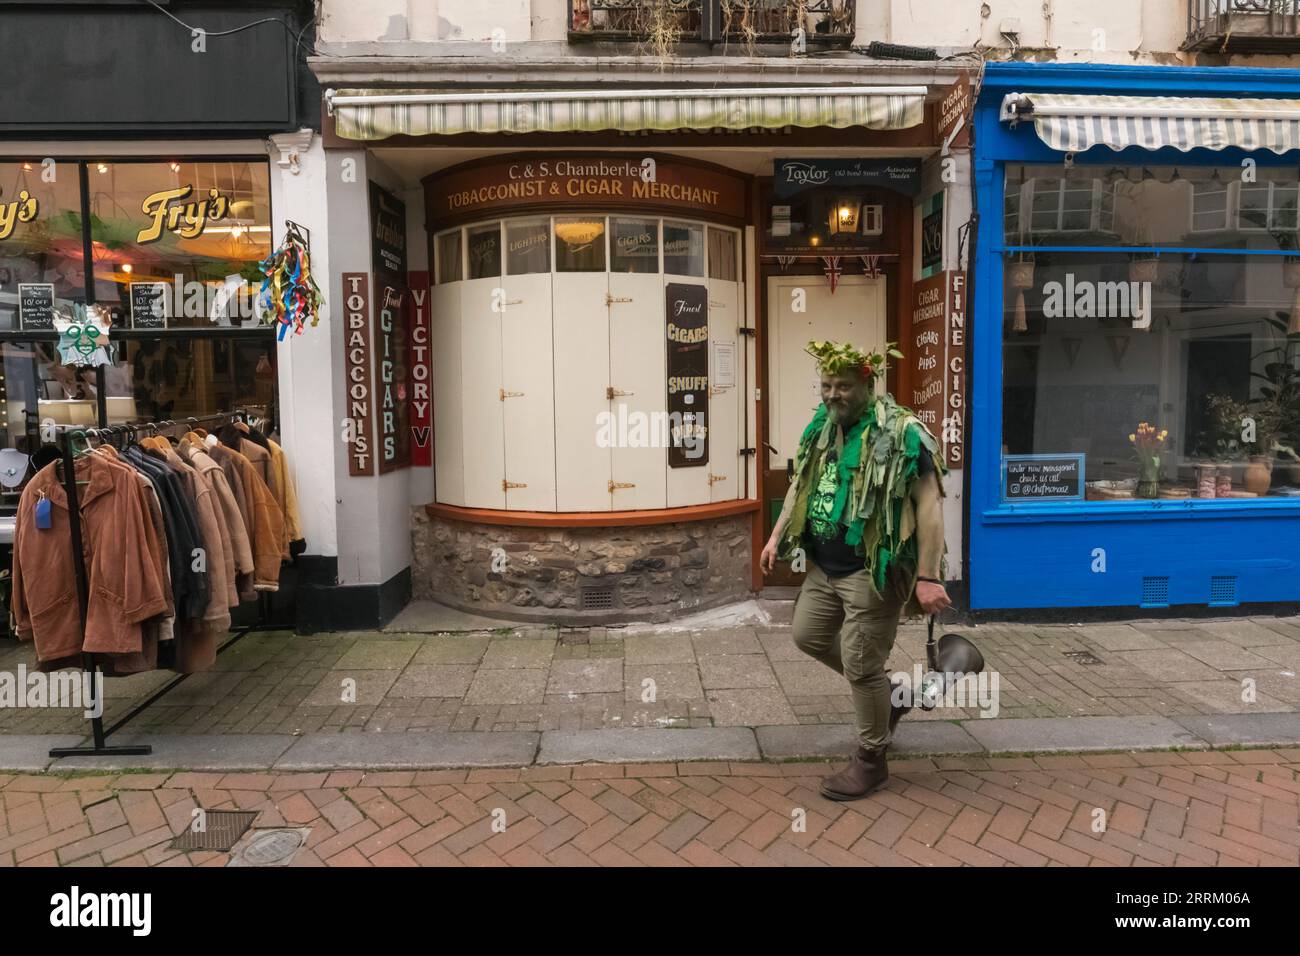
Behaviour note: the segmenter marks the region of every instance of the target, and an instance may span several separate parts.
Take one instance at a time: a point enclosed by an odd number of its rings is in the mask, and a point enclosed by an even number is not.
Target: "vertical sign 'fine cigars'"
[[[369,316],[370,312],[369,277],[367,273],[342,273],[342,280],[345,310],[345,376],[347,417],[351,422],[352,439],[348,444],[349,476],[369,476],[374,475],[372,393],[373,374]]]
[[[668,406],[670,429],[669,466],[675,468],[707,465],[708,461],[709,344],[708,339],[708,290],[706,286],[681,283],[668,283],[666,291]]]
[[[408,359],[410,341],[406,323],[411,303],[407,282],[406,212],[404,203],[372,181],[369,185],[372,255],[374,275],[374,321],[373,340],[375,375],[374,397],[376,432],[373,449],[379,473],[383,474],[409,465],[411,438],[409,423],[410,404]]]
[[[418,467],[432,466],[432,415],[430,327],[429,304],[430,274],[426,271],[413,271],[407,274],[410,293],[410,307],[408,311],[409,355],[408,372],[410,380],[408,413],[411,444],[410,465]]]

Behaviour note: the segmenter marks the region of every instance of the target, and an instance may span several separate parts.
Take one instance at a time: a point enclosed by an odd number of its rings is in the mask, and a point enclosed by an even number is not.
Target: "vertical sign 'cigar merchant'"
[[[375,367],[376,445],[374,451],[380,475],[409,465],[410,444],[407,359],[409,346],[406,317],[410,304],[410,293],[407,287],[406,223],[405,204],[374,183],[370,183],[371,236],[375,282],[375,322],[374,339]]]
[[[347,418],[350,424],[349,461],[349,476],[374,475],[373,440],[371,346],[369,323],[369,287],[367,273],[343,273],[342,278],[345,308],[345,369],[347,396]]]
[[[708,420],[709,380],[708,315],[707,311],[708,291],[706,286],[681,283],[668,283],[666,291],[668,406],[670,428],[669,467],[703,466],[708,462],[707,424]]]

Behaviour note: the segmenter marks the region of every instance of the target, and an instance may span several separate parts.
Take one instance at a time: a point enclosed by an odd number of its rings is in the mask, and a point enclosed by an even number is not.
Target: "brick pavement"
[[[527,628],[477,634],[352,632],[301,636],[280,632],[251,634],[220,657],[213,671],[192,677],[132,722],[131,729],[158,733],[245,734],[429,730],[525,731],[851,723],[852,705],[841,678],[797,652],[787,627],[769,626],[685,632],[671,628],[632,634],[613,628]],[[1293,712],[1300,708],[1300,618],[1259,617],[1210,620],[1164,620],[1087,626],[998,624],[959,628],[973,637],[1000,678],[999,718]],[[0,710],[0,734],[79,733],[85,724],[75,710]],[[109,681],[107,715],[110,721],[172,675],[154,674]],[[918,625],[903,625],[889,667],[909,672],[923,659],[924,629]],[[30,647],[0,641],[0,672],[33,665]],[[975,708],[941,708],[929,713],[914,711],[909,720],[952,720],[979,716]],[[356,702],[342,702],[341,688],[347,679],[356,680]],[[1255,680],[1255,700],[1241,701],[1244,678]],[[1099,663],[1087,664],[1066,653],[1085,652]],[[643,700],[647,680],[654,681],[655,700]]]
[[[825,764],[734,764],[590,765],[434,772],[206,773],[180,772],[89,776],[0,774],[0,866],[225,866],[231,853],[169,850],[172,837],[189,825],[193,808],[257,810],[254,829],[309,827],[308,839],[290,866],[955,866],[1300,866],[1300,749],[895,761],[889,786],[866,800],[835,804],[816,795]]]

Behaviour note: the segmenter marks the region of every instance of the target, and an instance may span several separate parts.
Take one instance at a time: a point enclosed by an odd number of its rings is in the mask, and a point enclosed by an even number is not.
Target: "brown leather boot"
[[[869,749],[859,746],[849,765],[841,772],[825,779],[821,787],[821,795],[829,799],[841,801],[859,799],[866,796],[886,783],[888,779],[888,772],[885,747]]]

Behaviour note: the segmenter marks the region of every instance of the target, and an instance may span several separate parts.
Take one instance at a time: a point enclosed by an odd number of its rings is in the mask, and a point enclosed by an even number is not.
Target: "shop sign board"
[[[410,465],[418,467],[432,466],[432,408],[430,323],[429,306],[430,274],[426,271],[413,271],[408,273],[409,305],[407,316],[409,337],[408,356],[408,413],[410,436]]]
[[[936,275],[943,269],[944,205],[944,192],[940,191],[929,197],[921,204],[920,251],[920,265],[922,278],[928,278]]]
[[[23,329],[33,329],[46,330],[53,329],[55,298],[54,285],[49,283],[19,283],[18,290],[20,324]]]
[[[666,301],[668,409],[671,441],[668,457],[669,466],[674,468],[701,466],[708,464],[709,343],[708,334],[708,287],[703,285],[683,283],[668,283],[666,290]]]
[[[657,208],[684,214],[696,213],[742,221],[747,217],[746,180],[723,169],[675,161],[671,157],[606,154],[565,156],[545,154],[536,156],[512,156],[453,169],[426,179],[427,212],[431,227],[495,211],[583,204],[617,211],[622,208]]]
[[[131,325],[136,329],[166,328],[171,295],[171,290],[165,282],[131,282],[129,286]]]
[[[944,152],[953,147],[967,147],[969,143],[970,117],[972,101],[971,96],[971,86],[969,73],[963,72],[956,81],[944,94],[939,104],[937,122],[938,139],[945,145]]]
[[[1002,499],[1009,501],[1066,501],[1083,499],[1083,482],[1085,455],[1079,453],[1055,455],[1024,455],[1002,456]]]
[[[947,319],[947,381],[946,414],[940,436],[944,444],[947,465],[954,470],[964,466],[966,326],[967,306],[966,273],[963,269],[948,272],[947,294],[948,298]]]
[[[375,286],[373,343],[374,353],[375,457],[380,475],[409,465],[411,439],[409,424],[410,401],[407,361],[409,342],[407,315],[411,300],[407,284],[406,216],[404,203],[373,182],[369,184],[372,259]]]
[[[374,474],[372,392],[372,357],[370,331],[369,273],[342,273],[345,321],[344,326],[345,344],[344,355],[347,431],[345,435],[348,449],[349,476],[369,476]]]
[[[917,196],[921,185],[921,161],[912,159],[871,160],[866,159],[776,159],[774,163],[774,196],[779,199],[787,198],[809,189],[825,186],[851,188],[871,187],[888,189],[909,197]]]
[[[918,416],[943,444],[946,462],[950,468],[962,468],[964,461],[965,365],[965,320],[966,314],[965,271],[956,270],[943,272],[915,284],[910,336],[911,406]]]

